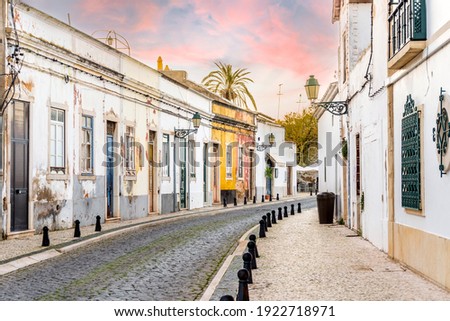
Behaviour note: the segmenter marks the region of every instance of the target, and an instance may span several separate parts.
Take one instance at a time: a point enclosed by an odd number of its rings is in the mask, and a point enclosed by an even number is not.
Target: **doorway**
[[[149,183],[148,192],[148,212],[151,213],[155,211],[155,207],[154,205],[155,195],[154,196],[155,189],[155,174],[154,165],[156,138],[156,132],[154,131],[149,131],[148,154],[149,171],[148,174]]]
[[[180,197],[180,209],[185,209],[187,206],[186,195],[187,197],[186,190],[186,186],[187,188],[186,182],[187,178],[186,171],[186,139],[180,139],[179,143],[180,157],[180,191],[179,189]]]
[[[29,173],[28,168],[29,138],[29,104],[21,101],[16,101],[13,103],[12,114],[11,147],[11,186],[10,190],[11,208],[11,232],[28,230],[28,197],[29,191],[28,187]]]
[[[114,218],[114,159],[115,161],[114,154],[114,135],[116,123],[107,120],[107,138],[106,136],[107,144],[107,153],[106,158],[107,158],[106,181],[106,187],[107,209],[107,218]]]

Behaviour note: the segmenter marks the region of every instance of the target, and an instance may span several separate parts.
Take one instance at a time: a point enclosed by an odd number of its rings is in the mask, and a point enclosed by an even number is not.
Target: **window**
[[[169,142],[169,135],[167,134],[163,134],[162,141],[162,161],[163,165],[162,170],[162,176],[165,177],[170,177],[170,170],[169,172],[170,166],[170,154],[169,147],[170,149]]]
[[[232,178],[232,146],[231,144],[226,146],[226,178],[228,179]]]
[[[126,126],[125,141],[125,161],[126,175],[135,175],[135,147],[134,128],[129,126]]]
[[[51,108],[50,125],[50,172],[54,174],[65,174],[65,168],[64,164],[65,160],[65,112],[66,111],[54,108]]]
[[[244,149],[243,147],[239,147],[238,152],[238,176],[239,178],[243,178],[243,159]]]
[[[196,177],[195,155],[195,141],[193,140],[189,140],[188,143],[188,153],[189,171],[191,179]]]
[[[81,164],[81,174],[93,174],[93,117],[89,116],[82,115],[81,129],[82,133],[81,142],[81,158],[80,156]]]
[[[422,186],[421,181],[421,136],[420,115],[420,111],[411,97],[411,95],[408,95],[406,105],[405,103],[402,124],[401,159],[401,165],[402,207],[418,210],[422,210],[421,193]]]

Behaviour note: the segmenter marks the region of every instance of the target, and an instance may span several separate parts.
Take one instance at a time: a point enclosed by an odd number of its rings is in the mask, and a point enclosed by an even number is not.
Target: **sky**
[[[21,0],[24,2],[66,23],[70,20],[71,25],[87,34],[99,37],[105,37],[108,30],[113,30],[129,42],[132,57],[156,69],[156,62],[159,55],[163,58],[163,64],[174,70],[185,70],[190,80],[199,83],[210,72],[216,69],[215,62],[230,64],[235,68],[246,68],[254,82],[248,86],[256,101],[258,110],[274,118],[281,118],[287,113],[300,111],[310,105],[303,87],[309,75],[315,75],[321,85],[319,97],[324,93],[329,83],[334,81],[337,68],[338,25],[331,23],[332,0],[94,0]]]

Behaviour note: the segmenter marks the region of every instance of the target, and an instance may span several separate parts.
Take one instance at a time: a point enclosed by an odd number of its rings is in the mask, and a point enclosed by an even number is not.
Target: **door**
[[[292,195],[292,168],[293,167],[289,166],[287,168],[287,193],[288,195]]]
[[[249,151],[250,164],[249,183],[249,198],[251,199],[255,195],[254,190],[254,164],[254,151],[252,150]]]
[[[115,123],[111,122],[107,122],[107,153],[106,157],[107,159],[106,182],[106,187],[107,209],[107,218],[114,218],[114,143],[114,137]]]
[[[213,170],[212,177],[213,198],[213,203],[219,203],[221,202],[220,197],[220,187],[219,174],[220,176],[219,167],[219,149],[218,144],[213,144],[213,155],[212,172]]]
[[[11,219],[11,231],[22,231],[28,229],[28,177],[29,179],[28,166],[29,136],[29,104],[24,102],[17,101],[13,103],[12,115],[11,160]]]
[[[180,148],[180,208],[184,209],[185,207],[186,209],[186,181],[187,177],[186,172],[186,140],[184,139],[180,139],[179,144]]]
[[[154,193],[155,179],[154,174],[155,176],[154,163],[154,151],[156,132],[150,130],[149,135],[148,152],[149,174],[148,202],[148,209],[149,213],[155,211],[154,204]]]

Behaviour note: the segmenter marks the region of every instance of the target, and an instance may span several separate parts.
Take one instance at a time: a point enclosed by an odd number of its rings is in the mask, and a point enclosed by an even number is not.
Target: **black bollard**
[[[75,223],[74,237],[81,237],[80,225],[80,221],[78,220],[76,220]]]
[[[272,224],[277,224],[276,217],[276,211],[274,210],[271,211],[272,217]]]
[[[42,246],[45,246],[46,247],[50,245],[49,234],[49,230],[47,226],[44,226],[43,229],[43,235]]]
[[[284,217],[288,217],[287,206],[284,206]]]
[[[291,204],[291,215],[295,215],[294,204]]]
[[[239,281],[238,293],[237,296],[236,301],[249,301],[248,282],[249,272],[245,269],[240,269],[237,274]]]
[[[223,200],[223,207],[227,207],[227,202],[225,197]]]
[[[313,195],[312,188],[310,188],[310,196],[312,196]]]
[[[259,258],[259,255],[256,243],[256,235],[252,234],[249,236],[249,240],[254,242],[255,248],[255,254],[256,258]]]
[[[249,241],[247,244],[248,251],[251,255],[252,253],[252,263],[251,268],[253,269],[257,269],[256,256],[256,243],[253,241]]]
[[[277,202],[280,198],[279,197],[279,193],[277,193],[276,201],[277,199]]]
[[[101,218],[98,214],[96,217],[96,221],[95,230],[96,232],[100,232],[101,231],[101,227],[100,220]]]
[[[234,206],[237,206],[237,200],[235,196],[234,201]]]
[[[265,230],[265,220],[260,220],[259,224],[260,223],[259,237],[262,238],[266,237]]]
[[[229,295],[223,295],[220,299],[220,301],[234,301],[234,300],[233,296]]]
[[[278,220],[282,220],[283,218],[282,212],[282,208],[280,206],[278,209]]]
[[[264,222],[264,231],[267,232],[268,232],[267,219],[266,215],[264,215],[263,214],[262,219]]]
[[[264,202],[264,195],[262,195],[261,200],[261,202]]]
[[[252,276],[251,261],[252,263],[252,255],[248,252],[247,252],[243,254],[243,259],[244,263],[243,264],[243,268],[247,270],[249,272],[249,276],[247,281],[249,285],[253,283]]]
[[[272,201],[272,195],[270,193],[269,199],[271,203]]]
[[[271,214],[269,211],[266,215],[266,220],[267,218],[266,226],[269,227],[267,228],[272,227],[271,220]]]
[[[247,205],[247,197],[244,197],[244,205]]]
[[[297,213],[301,213],[301,203],[298,203],[298,206]]]
[[[254,196],[253,199],[253,204],[257,203],[256,202],[256,196]]]

